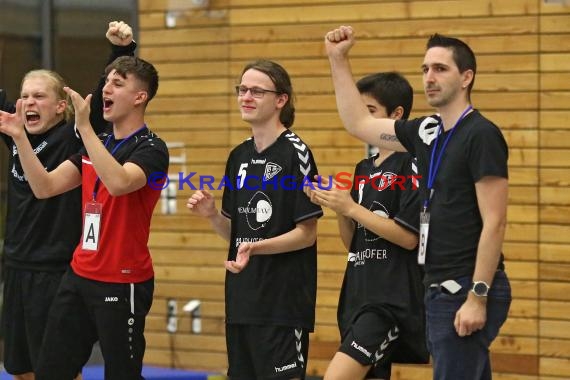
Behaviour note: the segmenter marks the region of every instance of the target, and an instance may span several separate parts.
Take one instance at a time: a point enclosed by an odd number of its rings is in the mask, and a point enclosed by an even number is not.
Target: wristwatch
[[[490,288],[490,287],[486,282],[482,281],[474,281],[470,290],[472,292],[477,296],[480,297],[486,297]]]

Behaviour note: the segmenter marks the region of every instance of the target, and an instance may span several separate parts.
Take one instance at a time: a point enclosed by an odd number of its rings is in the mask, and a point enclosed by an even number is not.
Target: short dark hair
[[[454,61],[458,68],[461,74],[467,70],[473,70],[473,76],[472,80],[468,86],[468,93],[469,97],[475,81],[475,76],[477,67],[475,55],[471,48],[464,42],[459,39],[442,35],[436,33],[429,38],[427,43],[426,50],[435,47],[444,47],[452,50],[452,54]]]
[[[240,79],[247,70],[252,69],[259,71],[269,76],[275,87],[275,90],[280,94],[288,94],[288,100],[284,107],[281,109],[280,118],[281,123],[287,128],[289,128],[293,125],[295,117],[294,95],[290,77],[286,70],[276,62],[268,60],[260,59],[246,64],[241,74]]]
[[[358,81],[356,85],[360,93],[369,95],[375,99],[379,104],[385,107],[388,115],[392,114],[399,105],[404,109],[402,119],[408,119],[413,105],[413,89],[407,79],[397,72],[385,72],[383,73],[377,73],[365,76]]]
[[[127,74],[131,74],[146,85],[148,94],[147,104],[155,96],[158,89],[158,84],[159,80],[158,73],[154,66],[150,63],[140,58],[132,56],[121,56],[116,59],[106,67],[105,75],[107,75],[114,70],[125,79]]]

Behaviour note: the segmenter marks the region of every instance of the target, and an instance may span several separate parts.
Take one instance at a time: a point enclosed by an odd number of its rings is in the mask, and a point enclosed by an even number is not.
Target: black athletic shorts
[[[228,374],[231,380],[280,379],[305,378],[307,362],[309,338],[308,329],[281,326],[226,324],[226,341],[229,365]]]
[[[389,379],[391,370],[391,356],[396,346],[397,341],[399,337],[399,330],[394,320],[389,313],[383,313],[378,310],[369,310],[357,316],[342,338],[341,346],[338,351],[346,354],[364,366],[372,366],[366,378],[376,378]]]
[[[36,371],[36,380],[61,380],[74,378],[89,357],[94,343],[98,340],[105,360],[105,380],[141,380],[142,364],[145,347],[144,329],[146,316],[151,306],[154,288],[154,278],[140,283],[110,283],[91,280],[78,276],[70,269],[64,274],[49,315],[43,344]]]
[[[3,296],[2,321],[2,326],[4,334],[4,367],[9,374],[15,375],[33,372],[37,362],[48,317],[48,313],[64,272],[45,272],[31,271],[5,267],[5,280]]]

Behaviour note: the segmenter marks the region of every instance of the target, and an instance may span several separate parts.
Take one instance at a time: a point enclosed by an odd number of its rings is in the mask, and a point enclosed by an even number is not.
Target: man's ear
[[[138,91],[135,98],[135,105],[143,104],[147,102],[148,97],[148,93],[145,91]]]
[[[398,106],[389,116],[389,118],[396,120],[400,120],[403,116],[404,112],[404,110],[402,106]]]
[[[286,105],[289,98],[288,94],[284,93],[283,94],[279,94],[277,97],[277,108],[281,109],[282,108]]]
[[[472,82],[474,77],[474,73],[473,70],[469,69],[467,70],[465,70],[462,74],[463,78],[462,79],[462,88],[464,89],[468,87]]]

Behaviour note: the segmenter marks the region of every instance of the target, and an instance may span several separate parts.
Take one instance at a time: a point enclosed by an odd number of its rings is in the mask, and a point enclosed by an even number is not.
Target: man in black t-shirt
[[[221,212],[216,209],[213,195],[206,191],[197,191],[188,201],[188,207],[194,212],[209,219],[215,231],[229,242],[225,292],[226,310],[226,337],[229,365],[228,374],[231,379],[304,379],[307,363],[308,333],[314,330],[316,293],[316,242],[317,220],[322,214],[322,209],[310,201],[303,191],[303,182],[317,173],[317,168],[310,150],[300,137],[289,130],[294,120],[293,91],[288,73],[274,61],[259,60],[245,66],[236,89],[242,118],[251,125],[253,136],[232,150],[227,161]]]
[[[46,325],[48,312],[63,274],[68,267],[74,250],[81,237],[81,189],[77,188],[53,198],[39,200],[35,197],[24,173],[15,142],[10,136],[0,133],[9,150],[6,230],[3,257],[5,273],[4,302],[2,317],[2,326],[5,335],[4,348],[4,365],[7,372],[13,375],[16,380],[25,380],[33,378]],[[45,168],[52,170],[79,150],[82,143],[76,130],[71,105],[63,89],[65,85],[62,78],[57,73],[46,70],[35,70],[26,74],[22,82],[21,97],[26,134],[37,157]],[[106,36],[113,46],[109,62],[120,56],[133,54],[137,44],[119,36],[132,34],[130,25],[114,22],[109,25]],[[108,127],[102,116],[102,98],[95,96],[92,102],[91,122],[96,132],[101,132]],[[1,111],[14,112],[14,105],[8,102],[4,96],[0,96]],[[103,75],[99,81],[96,93],[100,93],[106,80]]]
[[[492,374],[489,353],[489,348],[507,317],[511,299],[510,285],[504,270],[502,250],[505,229],[508,187],[508,172],[507,168],[508,148],[500,130],[471,106],[470,95],[476,72],[475,54],[464,41],[436,34],[429,38],[422,67],[424,88],[428,103],[438,111],[437,115],[406,121],[373,118],[368,113],[354,84],[347,55],[355,41],[352,27],[342,26],[326,34],[325,44],[331,68],[339,112],[346,130],[365,142],[396,151],[408,151],[417,157],[420,176],[420,194],[422,205],[418,257],[419,263],[425,263],[424,283],[427,288],[425,300],[428,347],[433,357],[434,379],[490,380]]]
[[[418,245],[419,206],[417,166],[412,156],[408,153],[378,149],[378,153],[359,162],[356,166],[352,180],[351,192],[341,189],[342,185],[336,181],[333,185],[323,179],[323,186],[305,189],[315,203],[329,207],[337,213],[340,234],[349,255],[338,306],[338,320],[342,343],[326,371],[324,379],[361,379],[365,378],[390,379],[392,362],[416,363],[427,363],[429,357],[425,343],[422,273],[413,250]],[[371,115],[378,118],[406,119],[409,115],[413,101],[413,89],[406,79],[396,72],[369,75],[358,81],[357,87]]]

